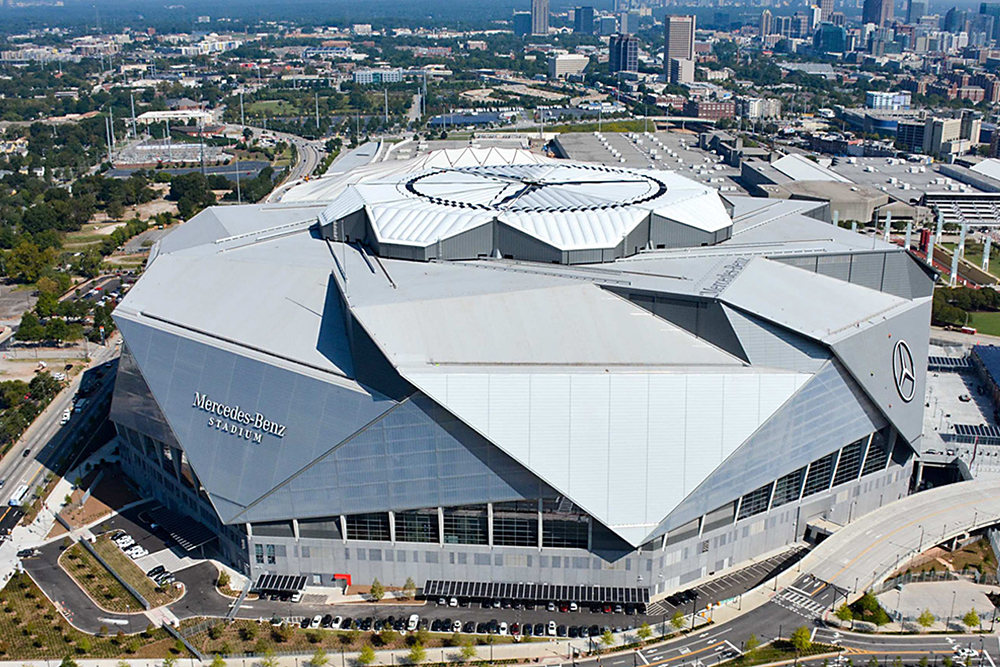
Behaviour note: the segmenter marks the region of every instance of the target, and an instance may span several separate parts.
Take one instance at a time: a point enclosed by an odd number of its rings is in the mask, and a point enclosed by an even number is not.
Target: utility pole
[[[316,129],[318,130],[320,126],[319,119],[318,96],[318,90],[315,97],[315,119]]]
[[[132,124],[133,134],[136,139],[138,139],[135,110],[134,103],[134,93],[130,93],[131,104],[132,120]]]
[[[388,126],[388,106],[387,89],[384,89],[384,104],[385,104],[384,108],[384,112],[385,116],[384,118],[386,126]]]
[[[241,126],[245,126],[244,106],[243,99],[243,93],[242,88],[239,93],[240,101],[240,110]]]
[[[203,136],[203,119],[199,118],[199,144],[200,154],[201,172],[203,176],[205,173],[204,139]]]
[[[236,180],[237,188],[238,204],[241,204],[241,177],[240,172],[239,157],[237,153],[236,158]]]
[[[112,151],[111,140],[110,129],[107,116],[105,117],[106,131],[106,139],[108,155],[108,162],[111,163],[112,161]]]

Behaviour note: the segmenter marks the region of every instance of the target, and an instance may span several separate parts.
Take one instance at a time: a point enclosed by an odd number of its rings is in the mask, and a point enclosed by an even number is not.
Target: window
[[[444,508],[444,542],[450,544],[459,544],[482,545],[488,544],[488,524],[487,509],[485,505],[471,505],[462,507]]]
[[[774,496],[772,502],[772,507],[777,507],[788,503],[797,501],[801,491],[807,468],[803,467],[778,479],[775,486]]]
[[[887,429],[883,429],[872,434],[872,438],[868,449],[868,453],[864,463],[862,475],[866,475],[883,470],[887,466],[891,445],[887,437]]]
[[[772,489],[772,482],[748,494],[744,495],[741,502],[739,512],[739,519],[744,519],[767,511]]]
[[[254,544],[255,556],[255,562],[258,564],[264,564],[264,554],[263,545],[259,544]]]
[[[514,501],[493,504],[493,541],[494,545],[515,546],[538,546],[538,506],[536,501]]]
[[[579,509],[568,499],[564,497],[542,500],[542,546],[546,547],[567,548],[588,548],[589,517],[586,513]]]
[[[836,451],[815,461],[810,464],[803,493],[803,497],[809,496],[829,488],[834,466],[839,452]]]
[[[861,461],[868,438],[867,436],[864,438],[856,441],[844,447],[841,453],[839,461],[837,465],[837,469],[833,484],[835,486],[857,479],[861,468]]]
[[[395,522],[396,540],[402,542],[420,542],[435,543],[439,542],[438,519],[437,509],[431,510],[421,510],[405,512],[396,512],[394,516]]]
[[[368,513],[346,516],[347,532],[347,539],[377,541],[390,541],[389,517],[387,513]]]
[[[275,545],[270,544],[266,545],[267,553],[267,564],[276,564],[275,551]]]

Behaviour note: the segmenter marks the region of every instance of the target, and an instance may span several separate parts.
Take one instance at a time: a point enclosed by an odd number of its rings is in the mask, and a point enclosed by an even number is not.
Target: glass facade
[[[472,505],[463,507],[444,508],[444,543],[451,544],[484,545],[489,543],[488,518],[488,510],[486,505]]]
[[[868,441],[868,437],[858,440],[843,448],[837,465],[837,469],[833,484],[835,486],[852,481],[858,478],[861,469],[862,459]]]
[[[398,542],[412,542],[435,543],[439,542],[438,512],[435,508],[431,510],[423,510],[400,512],[394,513],[395,525],[395,537]]]
[[[777,507],[788,503],[797,501],[799,499],[806,473],[807,467],[803,467],[778,479],[775,484],[774,496],[772,502],[772,507]]]
[[[589,518],[587,514],[579,509],[566,497],[554,499],[545,499],[541,500],[542,522],[542,547],[570,548],[587,548],[589,540]]]
[[[741,501],[738,518],[741,520],[767,511],[770,500],[773,483],[770,483],[744,496]]]
[[[888,437],[888,429],[883,429],[874,433],[868,448],[868,452],[864,463],[862,475],[866,475],[883,470],[887,466],[891,450],[891,444]]]
[[[390,534],[389,515],[385,513],[369,513],[365,514],[350,515],[346,517],[347,539],[374,541],[390,541]]]
[[[537,501],[513,501],[515,502],[497,503],[493,504],[493,541],[495,545],[512,546],[538,546],[539,533],[538,520],[539,509]]]
[[[836,463],[839,451],[834,452],[815,461],[810,464],[803,493],[803,498],[822,491],[830,487],[834,467]]]

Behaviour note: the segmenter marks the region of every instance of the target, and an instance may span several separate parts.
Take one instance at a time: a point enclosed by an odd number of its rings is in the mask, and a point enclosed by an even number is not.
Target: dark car
[[[601,630],[599,626],[595,624],[589,627],[588,631],[590,637],[598,637],[602,634]]]
[[[602,609],[601,605],[597,604],[593,604],[595,605],[591,605],[590,610],[593,613],[601,613]]]
[[[529,637],[533,636],[533,626],[529,623],[525,623],[522,629],[522,635],[525,637]]]
[[[321,620],[320,626],[323,628],[330,628],[332,624],[333,618],[331,614],[325,614]]]
[[[590,634],[588,627],[582,625],[579,629],[581,638],[587,638],[591,635]]]
[[[630,605],[626,605],[624,609],[625,614],[631,616],[636,614],[636,611],[634,606]]]
[[[17,557],[22,559],[36,557],[41,553],[37,550],[32,548],[26,548],[28,549],[23,549],[17,552]]]
[[[385,624],[384,620],[379,619],[375,619],[372,625],[372,629],[376,632],[381,632]]]
[[[477,634],[487,634],[488,629],[488,625],[484,622],[479,622],[476,626],[475,630]]]
[[[340,630],[348,630],[352,629],[353,622],[352,618],[348,617],[344,617],[341,623]]]
[[[162,565],[157,565],[150,570],[146,573],[149,578],[154,578],[166,571],[165,567]]]
[[[580,629],[576,626],[570,626],[568,630],[568,638],[578,638]]]
[[[473,621],[467,621],[463,626],[463,632],[467,634],[473,634],[476,630],[476,623]]]
[[[440,619],[436,619],[431,623],[430,630],[432,632],[441,632],[442,620]]]
[[[545,636],[546,631],[545,628],[545,624],[541,623],[537,623],[534,625],[533,632],[534,636],[539,637]]]
[[[31,449],[29,448],[27,448],[23,451],[22,456],[23,457],[27,457],[30,455],[31,451]]]
[[[309,617],[304,617],[301,621],[300,623],[300,627],[304,629],[308,629],[311,622],[311,618]]]
[[[565,625],[559,625],[557,628],[557,636],[560,637],[566,637],[567,635],[567,626]]]
[[[359,625],[359,629],[365,631],[371,630],[374,621],[372,617],[365,617]]]
[[[393,625],[393,629],[398,632],[406,631],[407,623],[405,619],[400,618],[395,621]]]

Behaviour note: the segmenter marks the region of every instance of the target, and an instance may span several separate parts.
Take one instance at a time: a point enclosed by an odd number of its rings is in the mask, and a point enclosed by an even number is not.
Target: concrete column
[[[891,211],[886,213],[885,225],[883,235],[883,240],[888,242],[890,238],[891,224],[892,220]]]
[[[990,259],[991,243],[991,237],[987,235],[984,243],[982,263],[981,267],[983,271],[988,272],[989,270]]]
[[[542,551],[543,537],[542,499],[537,499],[537,520],[538,547],[539,551]]]
[[[388,511],[389,523],[389,528],[390,542],[394,544],[396,541],[395,515],[393,511]]]
[[[252,524],[248,523],[245,524],[246,529],[246,533],[248,538],[252,538],[253,536],[252,528]]]
[[[851,224],[851,231],[855,233],[857,233],[857,221],[852,221]]]
[[[910,249],[912,233],[912,221],[908,221],[906,224],[904,247],[907,251]]]
[[[444,513],[442,507],[438,507],[437,510],[438,517],[439,539],[439,544],[443,549],[444,545]]]
[[[833,210],[832,215],[832,223],[834,227],[839,226],[839,211],[837,210]]]
[[[300,539],[299,524],[297,519],[293,519],[292,521],[293,533],[294,538],[297,542]]]
[[[340,521],[342,536],[342,542],[346,544],[347,538],[347,530],[346,515],[340,515]]]
[[[494,546],[493,535],[493,506],[492,502],[487,504],[488,534],[488,546],[492,548]]]
[[[958,275],[959,259],[963,253],[966,229],[966,225],[962,224],[959,243],[955,250],[952,260],[950,282],[953,287],[957,285],[958,279]]]

